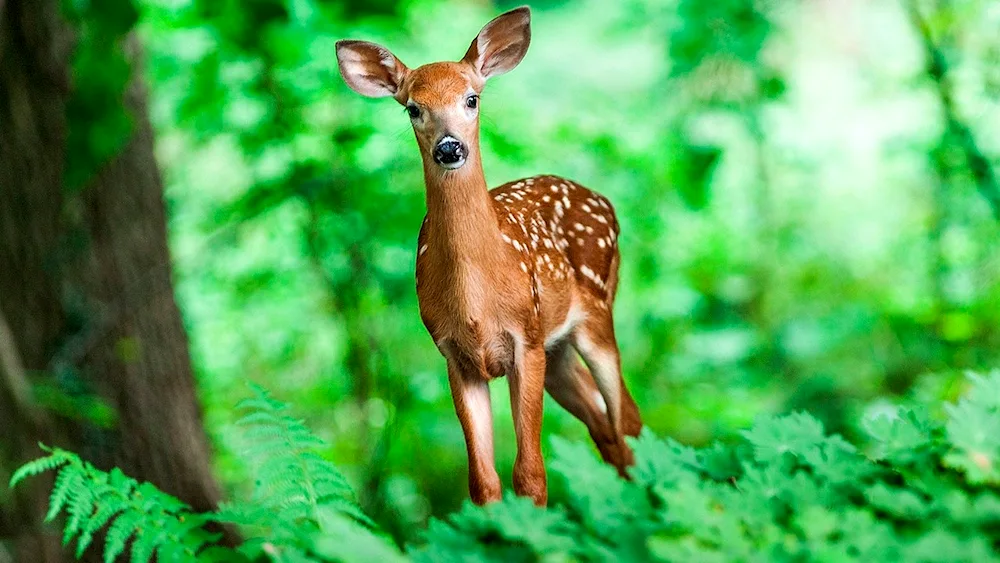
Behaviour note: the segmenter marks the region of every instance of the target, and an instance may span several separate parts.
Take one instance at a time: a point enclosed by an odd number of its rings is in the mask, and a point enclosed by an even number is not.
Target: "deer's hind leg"
[[[626,386],[622,376],[620,354],[615,337],[610,308],[597,308],[572,332],[572,344],[582,357],[593,377],[594,382],[607,407],[607,417],[621,449],[626,452],[623,456],[629,465],[632,461],[631,450],[624,441],[624,436],[638,436],[642,427],[641,418],[636,404]]]
[[[625,476],[625,468],[633,463],[631,450],[613,430],[607,411],[607,406],[590,372],[580,361],[575,351],[567,340],[553,346],[547,353],[545,387],[551,396],[565,409],[585,424],[602,457],[606,462],[615,466],[621,475]]]
[[[615,354],[619,355],[619,349],[614,335],[613,312],[612,314],[619,278],[619,271],[620,255],[615,251],[609,270],[604,302],[607,307],[602,307],[601,316],[597,321],[604,325],[596,330],[590,328],[590,332],[606,333],[605,339],[613,345]],[[621,397],[621,431],[628,436],[637,437],[642,430],[642,422],[638,407],[628,389],[621,372],[619,359],[618,366],[618,376],[620,381]]]

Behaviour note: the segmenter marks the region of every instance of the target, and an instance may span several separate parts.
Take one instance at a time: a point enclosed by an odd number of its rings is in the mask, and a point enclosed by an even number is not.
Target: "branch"
[[[941,49],[934,41],[930,28],[920,12],[915,0],[904,1],[904,8],[917,31],[923,47],[927,61],[926,72],[935,84],[946,125],[946,132],[954,136],[965,157],[971,174],[980,192],[990,205],[996,219],[1000,222],[1000,183],[988,159],[980,149],[970,128],[960,117],[956,108],[947,76],[949,70],[945,56]]]

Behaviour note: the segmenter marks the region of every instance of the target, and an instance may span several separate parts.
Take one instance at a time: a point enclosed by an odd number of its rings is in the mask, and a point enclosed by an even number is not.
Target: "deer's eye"
[[[466,98],[466,106],[473,109],[478,106],[478,96],[473,94]]]
[[[419,118],[420,114],[420,109],[414,104],[410,104],[406,106],[406,110],[408,114],[411,119],[415,119]]]

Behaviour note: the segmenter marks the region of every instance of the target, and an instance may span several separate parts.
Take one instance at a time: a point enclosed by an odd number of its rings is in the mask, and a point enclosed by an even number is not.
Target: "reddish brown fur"
[[[425,65],[411,71],[403,83],[402,91],[408,92],[409,98],[418,104],[433,110],[444,107],[454,102],[455,99],[464,94],[471,85],[478,85],[477,91],[481,90],[482,85],[468,66],[462,63],[448,62],[438,62]]]
[[[512,182],[488,191],[481,164],[478,110],[464,105],[470,95],[480,93],[486,79],[514,67],[526,51],[530,35],[526,7],[500,16],[485,27],[460,63],[432,63],[411,71],[381,46],[355,41],[337,44],[341,72],[354,90],[369,96],[389,96],[421,110],[413,125],[423,159],[428,212],[419,234],[416,268],[418,298],[422,320],[446,360],[456,411],[465,434],[469,459],[469,486],[472,499],[479,504],[499,499],[502,491],[495,467],[488,382],[505,374],[509,377],[518,453],[514,469],[514,490],[544,505],[548,496],[540,440],[544,389],[587,426],[604,459],[615,465],[623,475],[633,456],[623,436],[636,436],[642,426],[638,411],[622,380],[611,312],[618,281],[618,222],[608,199],[572,181],[555,176],[540,176]],[[450,170],[436,164],[432,154],[435,144],[446,135],[465,142],[468,154],[464,163]],[[575,356],[579,351],[587,367]]]

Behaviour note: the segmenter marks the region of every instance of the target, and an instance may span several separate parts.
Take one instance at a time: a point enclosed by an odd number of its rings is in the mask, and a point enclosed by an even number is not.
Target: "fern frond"
[[[31,462],[18,470],[12,480],[15,484],[27,477],[49,470],[57,471],[46,520],[51,521],[61,514],[66,516],[62,543],[66,546],[76,539],[76,557],[81,557],[93,541],[94,536],[102,529],[107,528],[104,549],[104,562],[112,563],[124,552],[127,545],[132,542],[131,561],[148,561],[155,555],[165,554],[159,560],[196,561],[203,550],[219,539],[218,535],[209,533],[204,529],[209,517],[193,513],[189,506],[148,483],[139,483],[116,468],[109,472],[101,471],[70,452],[54,449],[49,456]],[[221,559],[213,555],[213,560]]]
[[[250,502],[223,507],[215,516],[218,520],[254,530],[268,537],[267,548],[281,553],[279,560],[295,559],[297,553],[307,553],[314,533],[324,528],[324,515],[333,512],[351,520],[364,527],[375,527],[370,519],[363,514],[347,481],[334,465],[322,457],[317,450],[325,446],[324,442],[309,430],[302,420],[290,415],[288,405],[272,398],[268,392],[256,385],[250,385],[254,396],[240,402],[237,407],[245,412],[236,425],[240,429],[241,455],[248,463],[256,485]],[[258,556],[264,547],[262,542],[248,541],[242,551],[249,556]]]
[[[67,452],[60,450],[56,450],[48,456],[34,460],[24,465],[15,471],[9,482],[9,487],[14,488],[27,477],[34,476],[53,470],[71,461],[72,455]],[[39,444],[43,451],[53,451],[42,444]]]
[[[124,551],[126,545],[136,529],[138,529],[143,521],[143,515],[137,512],[125,512],[115,519],[108,530],[105,544],[104,559],[105,563],[113,563],[118,556]]]
[[[93,514],[95,497],[92,486],[98,487],[102,484],[96,481],[91,483],[85,482],[87,476],[85,469],[71,489],[65,509],[68,517],[64,526],[63,545],[67,545],[81,530],[84,521]]]
[[[132,544],[131,557],[131,561],[151,561],[153,555],[158,545],[163,544],[169,535],[168,530],[162,529],[148,529],[144,528],[137,531],[134,535],[134,540]]]
[[[56,478],[53,490],[50,496],[50,506],[44,520],[47,522],[53,521],[69,500],[71,492],[82,484],[84,480],[84,474],[78,460],[62,466]]]
[[[115,516],[121,512],[121,507],[116,503],[106,500],[102,497],[97,500],[97,510],[85,523],[81,530],[77,542],[76,556],[80,558],[91,543],[93,539],[94,534],[105,527],[110,521]]]

